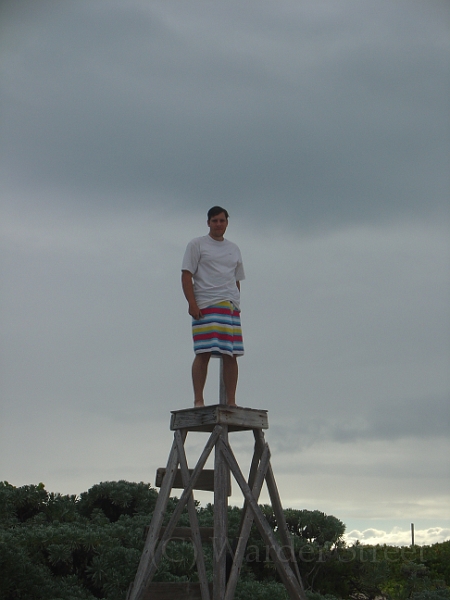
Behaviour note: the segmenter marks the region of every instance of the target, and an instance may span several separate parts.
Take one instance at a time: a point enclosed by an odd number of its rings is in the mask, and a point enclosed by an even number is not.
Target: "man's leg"
[[[224,354],[222,355],[223,363],[223,378],[227,399],[227,404],[231,406],[236,406],[235,398],[238,378],[238,370],[237,357]]]
[[[194,392],[194,406],[204,406],[203,389],[204,391],[208,368],[208,364],[212,353],[201,353],[196,355],[192,365],[192,376]]]

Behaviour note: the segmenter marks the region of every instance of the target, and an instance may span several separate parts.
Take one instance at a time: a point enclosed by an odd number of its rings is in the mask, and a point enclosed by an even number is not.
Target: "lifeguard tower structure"
[[[172,411],[170,425],[174,438],[165,469],[158,469],[156,483],[160,490],[136,576],[128,591],[127,600],[233,600],[252,524],[256,525],[270,553],[291,600],[306,600],[303,587],[270,461],[270,452],[263,430],[269,428],[267,410],[226,406],[222,376],[218,404],[203,407]],[[199,583],[152,582],[170,538],[192,540],[195,550]],[[244,496],[243,512],[235,550],[227,569],[228,529],[227,524],[228,497],[230,493],[231,473]],[[254,434],[254,454],[250,462],[248,479],[245,478],[232,450],[229,435],[251,430]],[[193,493],[194,490],[206,490],[214,493],[214,528],[199,528]],[[210,434],[194,468],[189,470],[184,445],[188,434],[193,434],[206,431]],[[258,499],[265,480],[277,524],[278,540],[258,504]],[[163,521],[172,488],[183,488],[182,493],[168,524],[163,528]],[[202,543],[213,543],[213,581],[208,583]],[[191,528],[176,527],[186,505]],[[207,460],[214,449],[214,470],[204,469]]]

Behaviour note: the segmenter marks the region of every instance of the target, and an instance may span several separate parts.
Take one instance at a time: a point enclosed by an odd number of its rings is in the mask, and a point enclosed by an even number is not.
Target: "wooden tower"
[[[256,524],[276,566],[291,600],[306,600],[297,564],[294,557],[290,535],[287,529],[279,495],[270,462],[270,451],[262,430],[268,428],[267,411],[219,405],[173,411],[170,426],[174,433],[174,440],[165,469],[158,469],[157,480],[160,490],[135,580],[128,592],[127,600],[184,600],[197,598],[203,600],[232,600],[242,564],[252,523]],[[196,552],[199,584],[151,583],[167,544],[171,537],[192,539]],[[238,539],[229,575],[226,581],[227,518],[227,510],[230,485],[230,471],[244,495],[244,509]],[[244,477],[231,448],[228,433],[253,430],[255,446],[247,481]],[[199,528],[193,495],[193,489],[209,490],[214,492],[214,529],[205,533]],[[194,469],[189,471],[184,446],[188,432],[210,432],[210,435]],[[281,546],[257,503],[264,481],[266,482],[277,523]],[[202,545],[205,538],[212,538],[214,563],[212,587],[207,581]],[[183,492],[167,526],[163,529],[162,525],[171,490],[182,486]],[[190,530],[175,527],[186,504],[191,525]],[[214,470],[210,471],[203,468],[213,448],[215,452]]]
[[[136,576],[128,591],[127,600],[233,600],[252,524],[256,525],[269,551],[291,600],[306,600],[299,572],[270,461],[270,451],[265,439],[263,430],[268,428],[267,411],[240,407],[229,407],[223,401],[223,387],[220,396],[221,403],[216,405],[172,411],[170,427],[174,434],[174,439],[165,469],[158,469],[156,485],[161,486]],[[171,538],[192,540],[195,550],[199,583],[156,583],[152,581]],[[228,544],[227,517],[228,497],[230,493],[230,472],[244,495],[244,507],[236,547],[227,571],[227,550]],[[230,445],[229,432],[253,431],[255,444],[247,481],[241,470]],[[199,528],[193,493],[196,488],[214,492],[214,528]],[[209,437],[194,469],[188,468],[184,444],[189,432],[210,432]],[[278,541],[257,502],[265,480],[277,523]],[[172,488],[183,488],[182,494],[167,526],[162,526]],[[205,540],[213,543],[213,581],[208,583],[202,544]],[[178,521],[183,510],[187,506],[191,528],[176,528]],[[214,470],[204,469],[204,465],[214,449]]]

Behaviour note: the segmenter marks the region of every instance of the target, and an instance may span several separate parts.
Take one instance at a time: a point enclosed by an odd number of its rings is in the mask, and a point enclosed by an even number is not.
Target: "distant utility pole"
[[[415,544],[414,533],[414,523],[411,523],[411,539],[412,541],[411,544],[413,548]]]

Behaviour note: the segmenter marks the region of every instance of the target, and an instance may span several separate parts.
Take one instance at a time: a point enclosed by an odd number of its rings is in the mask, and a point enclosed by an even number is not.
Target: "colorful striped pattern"
[[[211,352],[213,356],[220,356],[221,354],[236,355],[244,355],[243,341],[240,318],[240,312],[235,309],[232,303],[227,301],[202,309],[203,318],[199,320],[192,319],[192,329],[195,354]]]

